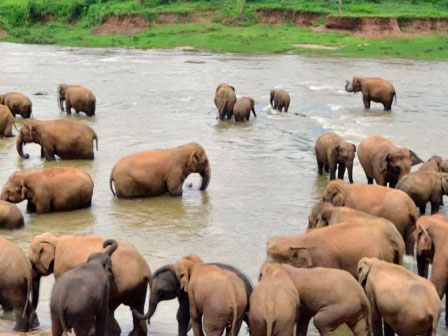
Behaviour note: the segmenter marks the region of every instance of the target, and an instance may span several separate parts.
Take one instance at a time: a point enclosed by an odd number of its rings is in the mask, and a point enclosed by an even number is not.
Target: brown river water
[[[94,161],[66,161],[46,162],[41,159],[39,145],[28,145],[23,149],[31,155],[29,160],[20,159],[15,149],[15,139],[0,139],[0,185],[15,171],[60,166],[80,167],[89,171],[95,183],[92,208],[84,210],[43,215],[25,214],[25,228],[17,231],[0,231],[0,235],[15,242],[27,252],[32,236],[48,231],[58,235],[71,234],[90,234],[126,240],[132,243],[146,259],[152,271],[189,253],[196,253],[208,262],[221,262],[231,264],[241,269],[255,282],[259,269],[265,258],[266,241],[273,235],[301,233],[306,229],[309,210],[320,197],[328,178],[318,176],[314,153],[315,138],[328,131],[333,131],[356,144],[369,135],[383,135],[397,144],[411,148],[425,160],[435,153],[448,158],[446,141],[448,62],[433,62],[393,59],[384,60],[310,57],[291,55],[263,55],[255,56],[193,52],[183,49],[164,51],[147,51],[112,49],[89,49],[0,43],[1,82],[0,92],[21,91],[32,98],[34,118],[78,120],[92,127],[99,136],[99,149]],[[136,200],[117,200],[110,192],[108,182],[110,172],[115,162],[124,155],[145,150],[175,147],[193,141],[200,143],[206,149],[212,168],[211,182],[206,192],[198,191],[199,176],[190,176],[185,184],[183,198],[160,197]],[[344,92],[345,80],[357,75],[378,76],[390,79],[397,89],[398,102],[391,113],[384,113],[380,105],[373,104],[371,111],[364,111],[361,96]],[[239,96],[249,95],[255,98],[258,118],[240,124],[217,120],[213,99],[216,85],[221,82],[231,83]],[[63,82],[84,85],[93,90],[97,98],[97,114],[94,118],[60,113],[56,101],[56,85]],[[177,335],[176,313],[177,301],[161,302],[151,321],[150,334]],[[291,92],[291,106],[288,114],[277,114],[269,109],[269,91],[277,86]],[[43,328],[50,327],[49,298],[54,279],[50,276],[42,279],[38,314]],[[115,313],[125,335],[133,327],[129,309],[123,305]],[[12,327],[12,315],[0,316],[0,331],[7,332]],[[355,182],[367,183],[361,168],[356,159],[354,171]],[[416,270],[415,262],[407,256],[406,265]],[[441,321],[438,334],[447,334]],[[37,91],[45,91],[49,95],[33,96]],[[18,205],[25,213],[25,202]]]

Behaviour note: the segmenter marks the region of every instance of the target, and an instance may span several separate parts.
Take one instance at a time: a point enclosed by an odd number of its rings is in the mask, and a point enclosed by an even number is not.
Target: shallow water
[[[0,139],[0,185],[15,171],[58,166],[75,166],[88,170],[95,183],[92,208],[73,212],[42,215],[26,215],[26,227],[18,231],[0,231],[0,235],[17,243],[27,252],[32,236],[48,231],[58,234],[91,234],[128,240],[144,255],[152,270],[190,253],[196,253],[206,261],[229,263],[246,272],[254,282],[265,257],[266,240],[273,235],[301,233],[306,229],[309,209],[320,197],[328,178],[318,176],[313,152],[315,138],[327,131],[333,131],[356,144],[369,135],[383,135],[397,144],[411,148],[425,160],[434,153],[448,158],[445,127],[448,110],[446,106],[447,62],[334,58],[316,58],[289,55],[251,56],[227,54],[193,53],[181,50],[163,51],[148,51],[105,49],[85,49],[0,43],[1,75],[0,92],[19,90],[32,98],[34,116],[39,119],[63,119],[78,120],[91,126],[99,136],[99,149],[94,161],[41,161],[38,145],[27,145],[24,150],[32,155],[29,160],[21,160],[15,150],[15,139]],[[206,149],[212,168],[212,177],[208,190],[202,193],[198,190],[199,176],[191,176],[184,186],[184,196],[180,198],[162,197],[138,200],[118,200],[113,197],[108,186],[109,174],[115,162],[124,155],[145,150],[174,147],[193,141],[200,143]],[[391,113],[382,112],[382,106],[374,104],[371,111],[364,111],[361,96],[344,92],[344,81],[357,74],[384,77],[393,81],[398,94],[398,104]],[[217,121],[213,99],[216,85],[221,82],[232,83],[239,96],[248,95],[255,97],[258,118],[239,124]],[[92,89],[97,97],[97,115],[91,118],[60,113],[56,101],[56,85],[63,82],[84,85]],[[151,322],[150,334],[174,335],[178,332],[175,317],[177,302],[162,302]],[[291,106],[288,114],[274,114],[268,109],[270,89],[280,87],[291,92]],[[53,280],[52,276],[43,279],[38,313],[43,327],[50,327],[48,303]],[[133,327],[129,309],[123,306],[115,313],[125,334]],[[357,161],[353,174],[356,182],[367,182]],[[49,92],[47,96],[32,96],[37,91]],[[439,333],[446,334],[442,321]],[[25,201],[19,206],[25,213]],[[8,329],[0,323],[0,330]]]

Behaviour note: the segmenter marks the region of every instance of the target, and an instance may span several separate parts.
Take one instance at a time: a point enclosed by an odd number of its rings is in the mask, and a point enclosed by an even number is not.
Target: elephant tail
[[[268,320],[266,322],[266,336],[272,336],[273,332],[274,322],[272,319],[268,318]]]
[[[109,181],[110,189],[114,196],[116,196],[116,194],[113,188],[114,176],[113,178],[114,172],[114,168],[111,173]]]
[[[238,331],[236,329],[237,324],[238,320],[238,307],[237,300],[234,294],[232,292],[231,297],[231,304],[233,315],[231,325],[231,331],[230,336],[236,336],[238,335]]]
[[[31,277],[27,278],[25,278],[25,284],[27,288],[27,291],[25,305],[22,313],[22,317],[23,319],[26,315],[26,312],[28,308],[29,300],[31,293],[32,284],[31,283]]]

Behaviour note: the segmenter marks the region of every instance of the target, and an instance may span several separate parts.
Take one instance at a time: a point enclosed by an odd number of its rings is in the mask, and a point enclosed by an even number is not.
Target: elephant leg
[[[106,330],[106,334],[109,336],[120,336],[121,334],[121,329],[119,325],[114,316],[114,312],[118,305],[109,303],[109,308],[107,321]]]
[[[92,327],[92,324],[90,323],[86,323],[86,321],[82,321],[82,322],[76,324],[73,328],[76,336],[90,336],[90,332]]]
[[[334,180],[336,179],[336,175],[337,165],[336,165],[332,167],[330,167],[330,180]]]
[[[339,164],[338,167],[338,179],[343,180],[344,178],[345,171],[346,169],[345,165],[341,164]]]
[[[69,101],[70,100],[66,100],[66,110],[67,114],[71,114],[71,109],[72,107]]]
[[[168,177],[167,182],[167,188],[170,195],[175,197],[178,196],[182,196],[183,179],[179,177],[175,176],[177,177]]]
[[[178,312],[177,310],[176,318],[178,322],[178,335],[181,336],[186,336],[188,331],[190,319],[189,304],[188,295],[185,293],[181,293],[178,297],[179,307]]]
[[[12,305],[6,298],[0,290],[0,304],[5,312],[9,312],[13,311],[13,307]]]
[[[414,255],[414,251],[415,241],[414,231],[413,231],[409,233],[406,233],[405,240],[405,246],[406,254],[409,255]]]
[[[439,202],[431,202],[431,215],[436,214],[438,213],[440,206]]]
[[[191,320],[194,336],[204,336],[204,333],[202,327],[202,315],[199,313],[197,313],[194,319],[192,316]],[[207,335],[208,336],[208,332]],[[221,333],[222,335],[222,332]]]
[[[445,312],[445,326],[448,326],[448,300],[446,299],[448,294],[448,286],[445,290],[445,295],[446,293],[445,298],[446,300],[445,305],[446,303]],[[443,298],[444,297],[440,298],[443,299]]]
[[[12,128],[13,126],[12,121],[11,123],[7,125],[4,132],[4,136],[10,138],[8,137],[12,137],[14,136],[12,132]]]
[[[421,215],[425,215],[426,211],[426,203],[424,204],[419,206],[419,211]]]
[[[103,305],[107,308],[106,309],[102,309],[100,313],[96,316],[95,321],[95,336],[105,336],[106,330],[107,318],[108,314],[107,303],[106,301],[106,305]]]
[[[314,324],[317,329],[321,335],[334,335],[335,330],[338,328],[341,323],[338,321],[343,321],[345,312],[351,308],[344,304],[335,304],[328,307],[328,309],[320,311],[314,316]]]
[[[36,202],[36,210],[37,214],[50,213],[52,209],[51,210],[51,205],[49,201],[47,200],[38,200],[40,201]]]
[[[64,331],[60,320],[58,316],[54,316],[54,314],[52,314],[51,317],[51,322],[52,336],[60,336],[62,335]]]
[[[371,331],[370,329],[369,331],[369,323],[365,317],[361,317],[357,322],[352,324],[348,324],[349,327],[355,336],[365,336],[370,335]]]
[[[28,199],[27,206],[27,212],[31,213],[35,213],[37,209],[36,210],[36,205],[32,202],[29,200]]]
[[[393,98],[388,101],[384,102],[383,103],[384,111],[390,111],[391,109],[392,104],[393,102]]]
[[[324,167],[325,172],[328,173],[330,172],[330,169],[328,164],[325,164]]]
[[[428,272],[429,264],[426,260],[426,259],[422,257],[417,255],[417,263],[418,275],[423,276],[421,277],[427,278],[428,276]]]
[[[323,163],[318,160],[317,159],[318,173],[319,175],[323,175]]]
[[[394,330],[386,323],[387,322],[383,320],[384,326],[384,335],[387,336],[394,336],[395,334]]]
[[[43,147],[41,145],[41,158],[44,158],[45,156]]]
[[[383,336],[383,330],[382,319],[381,317],[378,319],[373,319],[372,322],[372,331],[374,336]]]
[[[133,329],[129,334],[129,336],[146,336],[147,334],[147,325],[145,320],[140,320],[133,316]],[[142,314],[144,314],[144,309],[147,287],[146,283],[145,285],[144,283],[144,288],[141,290],[139,295],[136,299],[136,302],[130,307],[135,309]]]
[[[287,113],[288,112],[290,103],[288,103],[290,102],[286,103],[285,108],[285,112]]]
[[[373,178],[369,177],[370,176],[366,176],[368,184],[373,184]]]
[[[301,311],[297,325],[296,332],[296,336],[306,336],[307,334],[309,323],[311,321],[312,317],[312,315],[306,313],[302,313]]]
[[[364,95],[363,96],[363,102],[365,109],[370,109],[370,98],[368,96]]]
[[[56,160],[54,150],[55,149],[50,146],[48,145],[49,146],[42,145],[43,150],[45,159],[49,161],[54,161]]]

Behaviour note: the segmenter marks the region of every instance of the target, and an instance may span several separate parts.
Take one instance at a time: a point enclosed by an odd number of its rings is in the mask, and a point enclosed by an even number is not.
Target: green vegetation
[[[325,14],[338,15],[337,0],[331,0],[329,5],[326,0],[214,0],[209,1],[179,0],[123,0],[0,0],[0,25],[8,32],[8,36],[1,38],[6,41],[25,43],[58,44],[73,46],[100,47],[169,48],[188,45],[198,49],[205,49],[222,52],[267,53],[290,53],[351,56],[356,57],[403,57],[427,59],[435,59],[448,58],[448,38],[444,35],[431,35],[417,38],[369,40],[342,33],[317,33],[308,28],[299,28],[287,23],[275,26],[264,25],[257,23],[254,14],[257,9],[288,9],[293,11],[314,13],[322,15],[318,23],[323,24]],[[342,15],[356,17],[364,16],[383,17],[396,17],[403,20],[411,18],[448,18],[448,0],[344,0]],[[150,22],[157,22],[158,13],[175,13],[181,15],[187,15],[199,10],[212,12],[212,23],[197,23],[153,25],[145,32],[130,36],[118,35],[96,36],[92,34],[92,29],[111,16],[139,14]],[[334,48],[319,49],[304,48],[302,44],[321,45]]]

